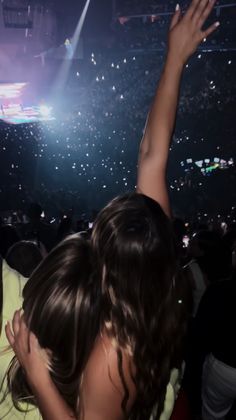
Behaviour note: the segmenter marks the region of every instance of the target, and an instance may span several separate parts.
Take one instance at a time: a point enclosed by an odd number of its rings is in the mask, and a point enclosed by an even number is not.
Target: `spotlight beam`
[[[79,21],[72,39],[72,43],[73,55],[74,57],[74,54],[78,45],[79,40],[83,27],[86,17],[90,3],[91,0],[87,0],[83,10]]]
[[[87,0],[79,20],[73,36],[72,38],[71,47],[71,54],[69,58],[70,59],[65,59],[63,62],[56,81],[54,86],[55,94],[59,91],[57,90],[63,90],[67,80],[70,68],[71,68],[72,60],[76,51],[84,24],[90,3],[91,0]]]

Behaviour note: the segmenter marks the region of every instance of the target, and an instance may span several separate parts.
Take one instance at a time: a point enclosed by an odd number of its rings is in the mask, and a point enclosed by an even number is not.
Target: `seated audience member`
[[[37,241],[38,244],[42,243],[48,253],[55,245],[56,240],[54,228],[45,222],[42,217],[43,211],[41,206],[37,203],[32,203],[29,208],[28,212],[29,222],[24,227],[24,239],[29,240]]]
[[[188,362],[187,369],[189,381],[186,385],[186,390],[190,396],[190,400],[197,404],[202,403],[202,416],[203,420],[211,420],[215,419],[224,420],[236,400],[236,343],[234,339],[235,319],[236,280],[235,276],[229,280],[220,281],[211,285],[204,295],[200,304],[196,318],[193,325],[193,330],[191,343],[189,351],[190,356]]]
[[[204,231],[199,231],[190,242],[188,253],[193,258],[185,268],[185,272],[186,272],[193,290],[193,316],[195,316],[202,297],[208,286],[215,281],[225,279],[230,276],[232,267],[230,251],[224,245],[222,238],[218,232]]]
[[[215,24],[203,32],[202,28],[213,7],[214,2],[194,1],[182,19],[179,6],[172,20],[169,39],[169,48],[164,69],[148,120],[140,151],[137,192],[116,198],[101,211],[94,225],[91,242],[96,272],[87,286],[85,300],[82,287],[77,297],[79,314],[73,317],[80,335],[75,344],[70,346],[69,355],[55,345],[58,317],[53,316],[54,326],[48,335],[44,336],[48,324],[42,315],[40,325],[38,316],[40,305],[35,305],[34,294],[30,293],[30,282],[24,290],[24,317],[16,311],[12,326],[8,323],[6,330],[9,341],[19,360],[14,362],[8,376],[12,378],[8,385],[15,401],[20,397],[29,397],[29,386],[35,397],[32,401],[39,406],[44,420],[54,419],[119,420],[127,418],[144,420],[164,418],[169,419],[171,411],[165,412],[166,391],[174,368],[180,368],[182,361],[182,344],[186,323],[185,304],[183,300],[175,241],[170,220],[170,209],[166,183],[166,171],[169,149],[175,120],[181,76],[186,62],[202,40],[219,26]],[[94,320],[98,321],[98,333],[93,336],[94,331],[88,324],[93,316],[95,297],[91,298],[91,286],[96,288],[95,296],[101,296],[99,311]],[[63,369],[63,377],[57,375],[56,368],[60,369],[63,359],[68,363]],[[66,315],[69,307],[68,301],[60,294]],[[54,299],[59,296],[52,294],[50,309],[58,309]],[[70,373],[74,379],[72,388],[68,389]],[[48,363],[42,355],[42,349],[47,350]],[[78,356],[82,355],[77,363],[71,363],[70,353],[75,361]],[[172,397],[172,407],[174,403],[174,391]],[[19,361],[23,368],[26,375],[19,366]]]
[[[65,239],[68,236],[74,233],[75,233],[73,229],[73,221],[71,217],[68,217],[65,215],[60,222],[60,223],[57,230],[56,242],[58,243]]]
[[[29,278],[33,271],[39,264],[43,258],[41,252],[36,244],[32,242],[28,241],[20,241],[13,245],[8,251],[6,256],[6,260],[9,266],[13,269],[19,272],[23,277]]]
[[[19,234],[16,228],[12,225],[4,225],[0,227],[0,254],[2,258],[5,258],[8,251],[10,247],[21,239]]]

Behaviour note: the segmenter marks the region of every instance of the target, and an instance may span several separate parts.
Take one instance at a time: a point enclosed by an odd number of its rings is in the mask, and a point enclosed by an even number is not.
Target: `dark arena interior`
[[[26,278],[36,276],[38,264],[41,260],[46,264],[56,246],[72,234],[83,232],[82,236],[96,243],[101,225],[95,220],[101,209],[115,197],[136,191],[137,183],[138,161],[140,142],[145,135],[145,122],[155,97],[155,93],[171,43],[168,39],[170,24],[174,13],[180,13],[180,20],[187,16],[190,0],[180,0],[176,10],[176,0],[1,0],[0,7],[0,238],[2,265],[6,263]],[[187,294],[194,307],[187,310],[189,319],[184,341],[185,346],[178,391],[171,411],[163,420],[236,420],[236,347],[231,342],[236,323],[234,306],[236,297],[236,234],[236,2],[232,0],[193,0],[194,14],[212,4],[212,11],[203,23],[205,29],[216,22],[221,22],[216,31],[203,39],[185,63],[181,81],[176,118],[169,148],[167,182],[178,263],[189,286],[195,284],[189,295],[186,291],[177,300],[179,304],[188,301]],[[147,397],[156,387],[157,399],[163,395],[162,387],[166,377],[160,368],[161,385],[154,381],[144,385],[142,381],[148,381],[147,372],[143,373],[135,345],[133,352],[137,369],[136,388],[145,403],[136,402],[128,415],[125,410],[120,415],[103,414],[95,419],[111,420],[130,419],[134,420],[159,419],[161,412],[150,418],[152,399]],[[123,327],[130,322],[124,306],[129,304],[120,289],[119,293],[113,290],[108,301],[102,300],[105,307],[110,302],[124,299],[120,310],[102,318],[114,323],[117,338],[123,328],[119,344],[129,347],[138,334],[126,342],[123,336],[133,329]],[[58,417],[46,412],[37,391],[33,392],[38,408],[44,420],[67,420],[66,414]],[[110,260],[114,262],[112,235],[100,235],[104,256],[107,243],[110,248]],[[158,375],[158,368],[151,364],[151,350],[141,348],[143,357],[153,374]],[[115,278],[119,281],[120,260],[111,269],[109,292]],[[12,420],[14,416],[5,412],[4,403],[0,401],[0,419]],[[72,396],[66,403],[74,410],[71,418],[84,419],[74,408]],[[209,380],[209,370],[212,362],[222,364]],[[0,287],[0,311],[4,309],[5,289]],[[21,391],[17,387],[9,390],[16,400],[17,391],[25,399],[25,388]],[[123,235],[136,229],[141,221],[135,220],[135,227],[124,229]],[[151,330],[154,321],[148,320],[143,331]],[[24,308],[26,312],[30,301],[26,291]],[[137,301],[133,300],[129,310],[133,314]],[[163,363],[161,349],[157,347],[157,355]],[[120,238],[114,221],[113,234]],[[101,264],[107,259],[98,252]],[[20,420],[24,415],[14,406]],[[27,251],[34,264],[26,261]],[[127,254],[122,260],[126,266],[128,259]],[[130,268],[130,279],[136,276]],[[31,251],[29,243],[38,249]],[[3,346],[0,331],[0,351]],[[161,115],[160,106],[156,124]],[[42,331],[35,326],[34,333]],[[226,352],[232,346],[235,352]],[[0,354],[0,380],[2,366]],[[17,357],[21,357],[12,345]]]

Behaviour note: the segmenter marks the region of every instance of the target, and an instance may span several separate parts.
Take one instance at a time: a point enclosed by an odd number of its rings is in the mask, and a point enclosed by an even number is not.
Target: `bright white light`
[[[41,105],[39,108],[39,110],[42,116],[45,117],[49,117],[51,113],[52,109],[52,107],[45,105]]]
[[[16,98],[20,97],[23,91],[24,87],[28,86],[27,85],[27,83],[8,83],[6,84],[1,84],[0,89],[0,99]]]

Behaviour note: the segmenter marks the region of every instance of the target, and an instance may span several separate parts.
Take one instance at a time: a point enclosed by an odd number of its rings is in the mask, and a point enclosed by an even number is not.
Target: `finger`
[[[193,15],[201,0],[193,0],[184,17],[185,20],[191,19]]]
[[[19,311],[15,311],[12,323],[13,332],[15,336],[19,333],[20,325],[20,311],[18,310]]]
[[[15,341],[14,335],[11,329],[11,327],[9,321],[8,321],[5,327],[5,333],[8,341],[11,347],[14,349]]]
[[[171,21],[170,27],[170,31],[171,30],[176,26],[179,21],[181,16],[181,12],[179,4],[177,4],[176,7],[176,9],[173,17]]]
[[[30,352],[30,348],[29,337],[30,333],[25,323],[23,316],[20,319],[20,326],[18,340],[19,338],[20,345],[23,351],[28,353]]]
[[[202,41],[205,37],[206,38],[212,33],[220,26],[220,22],[217,22],[212,25],[206,30],[202,32]]]
[[[192,16],[192,20],[194,23],[198,23],[198,22],[205,10],[208,5],[212,6],[212,2],[208,0],[201,0],[201,1],[196,8]]]
[[[31,332],[29,336],[29,339],[30,351],[35,350],[39,350],[40,348],[40,347],[37,337]]]
[[[203,28],[202,27],[212,11],[213,8],[215,4],[216,0],[210,0],[207,5],[207,6],[204,10],[200,18],[199,19],[198,24],[199,28]]]

